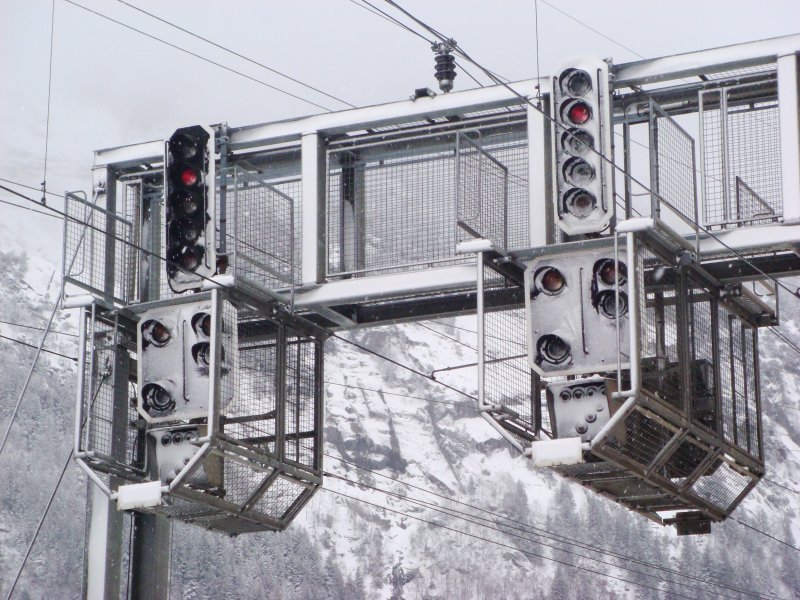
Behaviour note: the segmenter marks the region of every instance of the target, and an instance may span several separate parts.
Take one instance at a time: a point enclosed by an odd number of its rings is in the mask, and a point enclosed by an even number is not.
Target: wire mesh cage
[[[480,217],[482,229],[491,223],[490,231],[479,233],[504,239],[504,247],[522,247],[528,244],[528,185],[527,132],[524,111],[504,111],[487,115],[477,115],[405,130],[375,133],[343,141],[331,141],[328,146],[327,220],[328,276],[334,277],[384,273],[422,269],[435,264],[463,262],[456,254],[456,245],[465,233],[457,224],[459,216],[456,199],[471,215]],[[457,140],[471,139],[463,150]],[[477,208],[481,199],[487,200],[485,206]],[[480,137],[480,150],[473,142]],[[459,177],[459,163],[462,167],[463,177]],[[479,172],[485,176],[478,181]]]
[[[162,504],[138,508],[232,534],[248,531],[285,529],[322,483],[322,339],[316,327],[274,307],[259,308],[232,302],[220,289],[210,292],[137,306],[136,313],[112,314],[97,305],[86,311],[84,327],[85,343],[81,360],[83,376],[77,411],[76,458],[113,497],[119,485],[159,481],[162,487]],[[209,398],[207,417],[150,419],[142,408],[143,386],[151,379],[146,369],[139,380],[131,364],[142,363],[147,347],[136,337],[146,335],[167,345],[168,335],[153,335],[153,318],[183,306],[211,306],[210,321],[191,324],[206,331],[218,359],[203,372],[176,366],[174,377],[187,403],[204,385]],[[170,324],[170,332],[178,343],[186,336]],[[199,356],[193,351],[178,362],[184,365]]]

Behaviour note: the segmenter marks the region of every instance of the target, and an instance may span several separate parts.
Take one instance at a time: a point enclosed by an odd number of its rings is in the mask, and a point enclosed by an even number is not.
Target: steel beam
[[[778,57],[778,99],[781,151],[783,214],[785,222],[800,222],[800,105],[798,79],[798,62],[797,47],[792,52]]]
[[[627,63],[616,66],[614,87],[641,85],[717,72],[773,62],[780,57],[800,51],[800,34],[790,35],[728,46]]]

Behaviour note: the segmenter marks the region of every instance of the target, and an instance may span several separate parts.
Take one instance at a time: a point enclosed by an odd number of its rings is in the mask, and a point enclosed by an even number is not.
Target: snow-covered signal
[[[216,264],[216,255],[214,243],[215,204],[214,197],[214,138],[212,130],[199,126],[178,129],[167,142],[165,162],[166,238],[167,273],[170,287],[173,291],[180,292],[201,287],[202,280],[215,274]]]
[[[603,249],[539,257],[529,262],[525,274],[529,361],[532,368],[544,377],[609,372],[615,370],[618,362],[617,323],[619,319],[621,367],[625,368],[629,361],[628,324],[629,301],[627,281],[627,268],[624,262],[615,262],[612,251]]]
[[[553,178],[556,222],[563,231],[570,235],[601,232],[607,227],[613,214],[613,173],[611,163],[602,159],[601,155],[611,160],[611,138],[608,67],[604,61],[591,59],[572,62],[553,79],[553,118],[555,122],[552,153],[555,173]]]
[[[209,300],[156,308],[144,312],[138,324],[138,360],[140,392],[137,404],[138,412],[150,423],[190,419],[206,417],[211,396],[211,376],[215,369],[215,362],[219,362],[219,377],[227,377],[230,370],[227,356],[233,352],[230,326],[225,323],[220,324],[219,335],[221,336],[216,360],[213,353],[217,328]],[[227,400],[223,398],[221,403],[226,404]]]

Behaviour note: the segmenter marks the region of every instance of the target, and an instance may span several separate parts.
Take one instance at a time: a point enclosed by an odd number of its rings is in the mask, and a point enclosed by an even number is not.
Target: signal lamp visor
[[[143,386],[142,393],[143,404],[146,411],[152,415],[165,414],[173,411],[176,403],[172,396],[165,388],[158,384],[150,383]]]
[[[590,132],[577,128],[571,128],[563,133],[561,139],[561,146],[564,151],[573,156],[586,156],[594,146],[594,139]]]
[[[169,330],[164,324],[157,320],[152,319],[143,323],[141,328],[143,339],[148,343],[158,347],[164,347],[171,339],[171,335]]]
[[[191,323],[194,330],[198,335],[202,334],[206,337],[210,337],[211,329],[211,315],[205,312],[201,312],[195,314],[192,318]]]
[[[618,271],[613,259],[604,259],[597,262],[595,266],[595,271],[603,283],[607,285],[616,285],[614,284],[624,285],[627,280],[627,269],[625,264],[620,261]]]
[[[562,292],[566,285],[566,281],[563,274],[557,269],[553,267],[541,267],[536,273],[534,277],[534,282],[537,290],[547,295],[556,295]]]
[[[601,315],[609,319],[617,319],[617,296],[615,291],[611,290],[604,290],[598,294],[596,301],[598,310]],[[627,296],[624,292],[620,292],[619,297],[619,317],[625,316],[628,311],[628,300]]]
[[[570,69],[563,72],[560,78],[562,92],[567,95],[574,96],[584,96],[592,90],[592,80],[587,72],[579,69]]]
[[[587,218],[595,208],[597,203],[594,195],[582,188],[575,188],[566,193],[564,200],[564,211],[580,219]]]
[[[196,187],[200,181],[201,177],[200,171],[196,168],[186,163],[176,163],[170,168],[174,184],[178,186],[189,187]]]
[[[176,262],[182,269],[191,271],[197,269],[200,265],[204,251],[202,247],[198,246],[186,247],[182,249],[182,251],[178,253]]]
[[[562,109],[562,118],[574,125],[582,125],[591,119],[592,115],[591,107],[585,102],[581,100],[572,100],[565,104]]]
[[[564,163],[563,170],[563,177],[569,184],[577,186],[585,186],[592,182],[595,178],[595,170],[588,162],[581,158],[576,157],[572,157]]]
[[[197,193],[187,190],[178,190],[173,192],[170,204],[171,208],[179,214],[191,217],[197,214],[201,207],[202,201]]]
[[[538,339],[537,346],[537,358],[540,363],[543,362],[553,365],[558,365],[567,361],[571,355],[571,349],[569,344],[557,335],[547,334]]]
[[[170,149],[174,157],[184,160],[192,159],[198,155],[201,147],[200,140],[192,136],[185,134],[175,134],[170,140]]]

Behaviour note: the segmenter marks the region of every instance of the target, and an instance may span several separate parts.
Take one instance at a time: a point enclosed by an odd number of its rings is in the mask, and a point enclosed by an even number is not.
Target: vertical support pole
[[[115,279],[117,275],[115,266],[116,242],[117,232],[115,215],[116,211],[116,177],[111,167],[106,167],[103,176],[105,183],[105,208],[107,212],[105,220],[104,253],[105,262],[104,267],[104,283],[103,288],[104,296],[109,302],[113,302],[115,287]],[[94,202],[99,205],[99,197]]]
[[[658,144],[658,130],[656,108],[655,104],[651,98],[649,105],[649,133],[650,175],[650,188],[653,192],[651,195],[651,217],[655,219],[660,218],[659,185],[658,169],[659,167]]]
[[[478,397],[479,409],[481,410],[486,406],[485,393],[485,342],[484,319],[485,315],[484,294],[484,252],[477,252],[477,280],[476,301],[477,323],[477,348],[478,370]]]
[[[324,143],[318,133],[303,134],[301,145],[302,197],[302,283],[307,286],[323,282],[325,278],[327,249],[326,232],[326,159]]]
[[[355,153],[342,154],[342,160],[340,180],[339,223],[340,230],[339,239],[340,269],[345,272],[356,271],[365,268],[365,240],[364,173],[363,164]]]
[[[623,181],[625,208],[625,219],[631,219],[633,207],[632,204],[633,197],[632,192],[631,178],[627,175],[631,173],[631,159],[630,136],[630,125],[626,120],[623,124],[623,166],[624,170],[623,177]]]
[[[706,93],[701,89],[698,93],[698,107],[699,149],[700,159],[699,163],[700,197],[699,203],[700,207],[700,215],[697,223],[700,224],[702,218],[702,225],[706,226],[708,221],[707,198],[706,167],[705,127],[705,114],[704,98]]]
[[[132,517],[133,537],[133,546],[131,559],[131,587],[129,596],[130,600],[144,600],[167,599],[169,595],[171,530],[171,522],[162,516],[135,512]]]
[[[111,600],[119,597],[122,542],[122,535],[124,527],[124,513],[117,510],[115,502],[109,499],[98,486],[89,481],[87,493],[87,520],[88,524],[87,541],[84,556],[84,597],[88,600]],[[115,338],[113,347],[114,359],[109,383],[103,384],[105,375],[100,376],[100,380],[96,385],[111,385],[113,390],[113,402],[110,437],[110,456],[120,462],[125,462],[127,437],[129,365],[129,355],[119,339],[119,329],[115,327]],[[119,480],[112,477],[110,486],[113,491],[119,484]],[[92,411],[93,396],[87,410]],[[98,378],[98,373],[93,373],[92,378]]]
[[[779,114],[781,149],[783,210],[784,222],[795,222],[800,221],[800,86],[798,82],[800,66],[797,53],[779,57],[777,61]]]
[[[275,383],[276,388],[275,392],[276,404],[275,429],[275,455],[277,460],[283,461],[285,457],[285,441],[286,407],[287,398],[286,389],[287,343],[287,327],[282,321],[278,327],[276,342]]]
[[[552,133],[550,122],[536,109],[528,104],[527,109],[527,118],[529,182],[528,195],[529,240],[532,247],[539,247],[547,245],[553,238],[554,216],[552,197],[553,182],[552,177],[552,144],[548,142]],[[545,101],[543,110],[549,111],[549,102]]]
[[[678,341],[678,360],[680,365],[679,372],[681,377],[680,382],[680,388],[682,404],[682,412],[687,418],[691,417],[693,386],[692,370],[693,344],[692,336],[694,331],[693,310],[691,303],[691,288],[684,267],[679,267],[679,283],[676,296],[676,309]]]
[[[227,124],[222,124],[216,132],[216,149],[220,155],[219,168],[219,212],[218,216],[220,240],[219,241],[219,252],[223,254],[226,252],[227,242],[227,178],[228,156],[228,144],[229,140],[227,128]],[[210,184],[215,186],[215,181]],[[212,156],[209,160],[213,160]]]
[[[758,329],[753,327],[752,331],[753,357],[754,396],[756,420],[756,430],[758,450],[754,455],[757,456],[760,461],[764,462],[764,456],[762,431],[762,411],[760,389],[761,391],[760,376],[760,369],[759,354],[756,350],[758,347]]]
[[[314,369],[315,373],[314,394],[314,426],[315,430],[314,445],[314,468],[321,472],[323,463],[324,405],[325,386],[324,383],[324,340],[314,340]]]
[[[722,368],[721,363],[722,352],[720,342],[719,309],[719,302],[718,291],[710,298],[711,322],[711,334],[713,365],[713,406],[715,421],[715,427],[721,444],[724,440],[722,410]]]
[[[720,125],[722,169],[723,220],[726,224],[731,220],[730,193],[729,157],[728,128],[728,117],[727,88],[721,88],[720,93]]]

